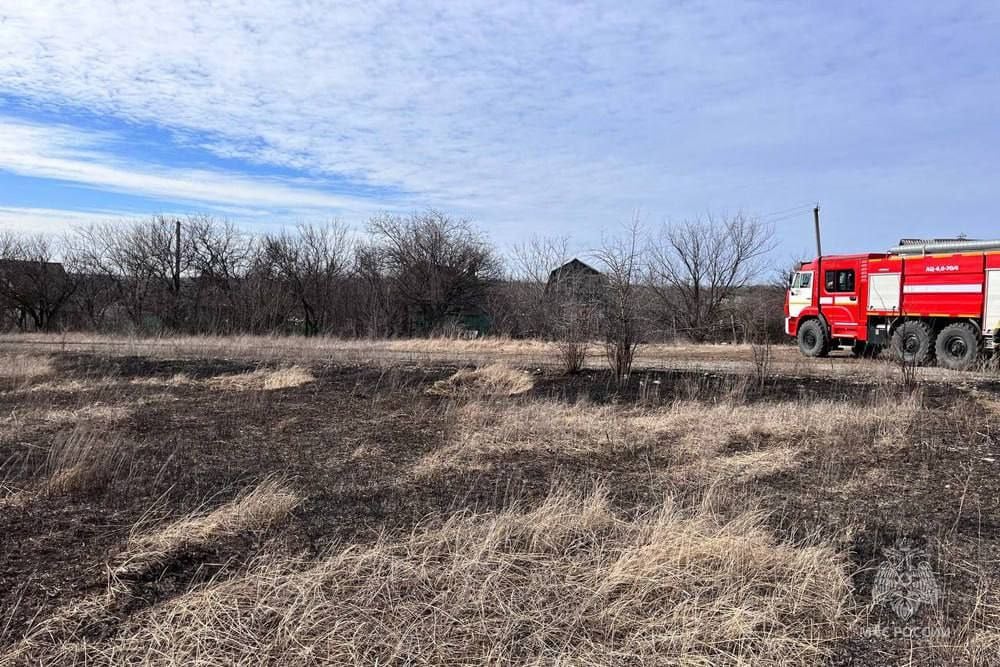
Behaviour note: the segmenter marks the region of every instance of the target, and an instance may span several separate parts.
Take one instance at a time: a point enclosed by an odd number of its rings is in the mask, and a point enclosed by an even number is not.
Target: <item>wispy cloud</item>
[[[982,110],[997,102],[998,74],[993,66],[997,8],[884,2],[844,11],[835,5],[683,2],[469,2],[368,0],[327,5],[286,0],[138,2],[35,0],[0,9],[0,91],[46,109],[82,109],[139,126],[163,127],[175,142],[248,165],[245,175],[130,163],[100,141],[94,146],[71,131],[22,154],[24,140],[0,157],[0,169],[171,198],[252,208],[297,207],[354,210],[386,204],[380,190],[406,193],[405,206],[436,205],[483,220],[499,236],[515,237],[550,226],[582,235],[625,218],[637,207],[659,217],[688,215],[719,207],[777,210],[802,200],[839,199],[844,217],[869,214],[898,190],[881,192],[882,182],[906,180],[914,166],[934,176],[917,190],[943,195],[996,162],[987,147],[999,134]],[[314,179],[340,178],[369,193],[355,198],[321,188],[252,177],[254,165],[292,169]]]
[[[277,179],[268,179],[205,169],[168,168],[122,159],[102,147],[115,140],[114,133],[81,131],[70,127],[32,124],[0,118],[0,168],[19,175],[63,181],[111,191],[148,196],[159,199],[207,205],[243,215],[266,212],[270,209],[278,211],[329,212],[371,210],[378,205],[366,200],[327,193],[321,190],[295,186]]]
[[[102,211],[86,211],[59,209],[52,209],[29,207],[0,207],[0,229],[11,229],[28,233],[55,234],[64,232],[74,226],[108,222],[131,217],[130,212],[110,210]]]

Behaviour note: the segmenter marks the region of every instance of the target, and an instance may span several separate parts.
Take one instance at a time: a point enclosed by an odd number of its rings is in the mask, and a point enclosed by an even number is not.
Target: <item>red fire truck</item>
[[[953,369],[968,369],[985,352],[1000,348],[1000,241],[955,240],[905,240],[885,253],[825,256],[801,264],[792,276],[785,302],[786,333],[797,338],[801,353],[813,357],[824,356],[836,347],[850,346],[855,354],[875,354],[889,345],[897,358],[916,364],[929,364],[935,357],[939,365]]]

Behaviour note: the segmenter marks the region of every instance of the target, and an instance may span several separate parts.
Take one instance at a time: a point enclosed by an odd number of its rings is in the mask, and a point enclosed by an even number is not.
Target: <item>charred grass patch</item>
[[[990,665],[997,646],[998,491],[995,458],[1000,421],[989,386],[922,383],[917,392],[901,392],[891,378],[861,383],[780,375],[749,385],[740,373],[713,371],[637,371],[622,390],[592,369],[571,377],[506,363],[464,368],[390,364],[350,365],[272,358],[225,360],[46,354],[50,371],[0,391],[1,424],[0,457],[24,503],[15,511],[0,512],[0,661],[15,664],[232,664],[242,662],[294,664],[881,664],[901,662]],[[905,536],[926,549],[941,589],[940,603],[919,617],[951,631],[936,642],[870,637],[865,628],[893,621],[872,597],[874,574],[887,548]],[[90,468],[115,457],[73,454],[90,440],[94,452],[126,452],[127,464]]]

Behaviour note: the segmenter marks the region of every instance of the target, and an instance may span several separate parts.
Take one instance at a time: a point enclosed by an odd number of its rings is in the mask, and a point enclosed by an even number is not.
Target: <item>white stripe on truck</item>
[[[902,288],[904,293],[911,294],[946,293],[952,294],[963,293],[981,293],[983,289],[982,285],[978,284],[954,284],[950,285],[944,284],[935,284],[933,285],[906,285]]]

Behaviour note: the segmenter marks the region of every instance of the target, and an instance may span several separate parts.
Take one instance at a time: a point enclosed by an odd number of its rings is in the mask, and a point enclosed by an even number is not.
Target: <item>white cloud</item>
[[[330,194],[321,190],[299,187],[277,179],[254,178],[232,173],[202,169],[174,169],[123,160],[97,147],[114,140],[114,135],[108,132],[90,133],[63,126],[43,126],[0,118],[0,168],[19,175],[59,180],[124,193],[142,195],[158,199],[206,204],[243,216],[261,214],[269,209],[280,211],[295,210],[312,213],[373,210],[374,204],[358,198]]]
[[[0,8],[0,90],[46,105],[66,105],[168,128],[220,155],[300,169],[317,176],[344,175],[370,185],[410,192],[412,206],[433,205],[470,215],[489,224],[496,236],[509,238],[553,224],[571,233],[625,219],[636,206],[657,216],[692,214],[713,207],[777,209],[830,192],[854,193],[863,184],[847,175],[860,153],[865,165],[905,166],[907,143],[953,128],[942,124],[962,109],[976,109],[995,80],[989,71],[955,67],[961,51],[990,48],[992,42],[953,44],[954,11],[944,6],[908,14],[890,5],[851,12],[802,5],[775,10],[771,3],[553,2],[499,3],[489,0],[405,2],[385,0],[309,4],[290,0],[141,2],[34,0]],[[353,200],[295,184],[214,172],[168,169],[117,160],[101,136],[88,139],[67,128],[33,148],[21,140],[0,156],[0,168],[143,194],[256,209],[275,207],[358,210],[385,202]],[[950,102],[946,111],[924,103],[930,84]]]
[[[116,211],[102,211],[92,212],[72,210],[25,207],[12,207],[2,206],[0,210],[0,228],[11,229],[24,232],[50,234],[63,232],[75,225],[82,225],[105,222],[111,220],[127,217],[127,213]]]

